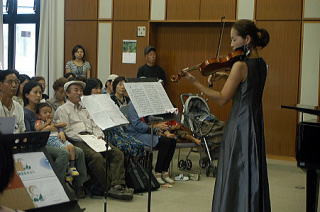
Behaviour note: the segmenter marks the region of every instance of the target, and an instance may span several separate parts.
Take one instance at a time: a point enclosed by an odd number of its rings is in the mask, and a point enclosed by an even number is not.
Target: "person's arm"
[[[50,131],[51,127],[50,124],[52,123],[48,122],[42,123],[42,122],[41,120],[37,120],[35,123],[35,130],[38,131]]]
[[[66,64],[65,69],[65,73],[67,73],[71,72],[70,62],[69,60]]]
[[[235,63],[234,63],[229,76],[221,91],[217,91],[213,89],[207,87],[200,83],[194,76],[187,72],[183,72],[188,80],[196,87],[206,95],[210,97],[213,101],[217,102],[218,104],[222,106],[229,102],[231,100],[235,93],[240,83],[246,78],[247,72],[247,66],[245,62],[241,62],[239,61]]]
[[[163,80],[165,86],[167,83],[166,74],[164,70],[160,67],[159,66],[160,69],[159,78]]]
[[[54,127],[59,128],[63,128],[67,126],[67,123],[63,122],[58,122],[60,123],[54,123]]]
[[[54,114],[54,118],[53,120],[58,123],[63,122],[68,124],[70,122],[69,119],[69,115],[66,109],[61,109],[61,107],[60,106]],[[72,127],[67,125],[64,129],[64,132],[66,136],[71,138],[72,139],[79,140],[82,138],[78,137],[78,133],[73,130]]]
[[[143,67],[140,67],[138,70],[137,74],[137,78],[139,78],[143,76]]]
[[[87,78],[90,78],[91,66],[89,62],[87,61],[86,60],[87,65],[86,74]]]

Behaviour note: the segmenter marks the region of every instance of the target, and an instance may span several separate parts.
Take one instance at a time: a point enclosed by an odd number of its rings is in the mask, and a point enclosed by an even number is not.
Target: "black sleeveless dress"
[[[271,212],[270,204],[269,191],[265,150],[262,98],[267,72],[266,64],[262,58],[248,58],[244,60],[248,67],[247,79],[240,84],[233,99],[233,103],[230,117],[224,130],[224,138],[221,147],[217,174],[214,192],[212,207],[212,212]]]

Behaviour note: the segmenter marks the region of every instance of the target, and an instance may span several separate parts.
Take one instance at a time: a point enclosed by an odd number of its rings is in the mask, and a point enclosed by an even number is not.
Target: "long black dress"
[[[224,138],[222,142],[218,167],[218,172],[215,185],[212,209],[213,212],[271,212],[270,206],[269,191],[265,150],[264,130],[262,104],[262,98],[267,72],[266,64],[262,58],[248,58],[244,60],[248,67],[247,79],[240,84],[233,99],[233,103],[230,117],[224,131]]]

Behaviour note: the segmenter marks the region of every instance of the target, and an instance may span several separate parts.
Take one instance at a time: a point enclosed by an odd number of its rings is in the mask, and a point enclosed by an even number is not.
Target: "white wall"
[[[150,2],[151,6],[151,10],[150,19],[153,20],[165,20],[166,16],[166,0],[151,0]]]
[[[98,77],[102,82],[104,84],[106,80],[110,73],[111,67],[111,62],[112,42],[112,23],[102,22],[100,23],[99,24],[98,45],[97,62],[97,69]]]
[[[318,104],[318,100],[319,80],[320,58],[320,44],[319,40],[320,36],[320,22],[318,23],[304,23],[303,30],[303,39],[302,60],[301,79],[300,104],[315,106],[319,105]],[[304,119],[313,119],[316,117],[308,115],[305,115]]]
[[[320,18],[320,0],[304,0],[304,17],[307,18]]]
[[[253,20],[254,18],[254,11],[255,7],[254,6],[255,0],[238,0],[237,5],[237,19],[248,19]]]
[[[99,13],[98,17],[101,19],[111,19],[112,17],[113,3],[112,5],[113,1],[111,0],[100,0],[99,3]]]

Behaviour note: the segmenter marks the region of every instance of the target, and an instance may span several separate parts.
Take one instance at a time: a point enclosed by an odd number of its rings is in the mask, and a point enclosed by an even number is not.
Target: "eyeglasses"
[[[17,79],[13,80],[6,80],[2,82],[12,85],[14,84],[19,85],[20,83],[21,82]]]

